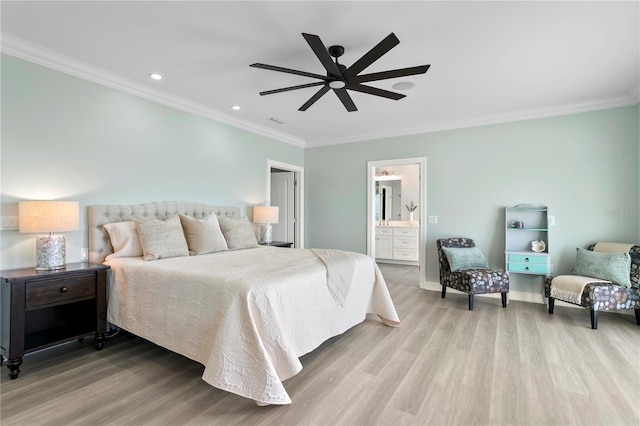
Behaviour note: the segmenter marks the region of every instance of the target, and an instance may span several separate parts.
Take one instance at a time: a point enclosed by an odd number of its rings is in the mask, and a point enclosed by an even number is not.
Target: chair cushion
[[[449,263],[450,268],[452,272],[460,271],[460,270],[473,268],[488,269],[488,264],[481,251],[476,247],[455,248],[449,247],[442,247]]]
[[[611,281],[615,284],[625,287],[631,287],[630,276],[630,271],[631,259],[629,253],[610,253],[596,252],[580,248],[577,248],[576,262],[572,274],[596,278],[603,280]]]

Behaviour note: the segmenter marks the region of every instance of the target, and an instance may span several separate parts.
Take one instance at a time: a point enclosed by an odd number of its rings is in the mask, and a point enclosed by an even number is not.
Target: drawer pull
[[[529,267],[528,266],[524,268],[525,271],[529,271]]]
[[[527,256],[524,260],[525,262],[529,262],[529,258]]]
[[[68,287],[62,287],[59,289],[60,293],[64,293],[68,292],[69,288],[68,290]]]

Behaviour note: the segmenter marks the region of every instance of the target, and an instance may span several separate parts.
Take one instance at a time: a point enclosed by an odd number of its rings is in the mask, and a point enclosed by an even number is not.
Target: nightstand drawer
[[[529,273],[536,274],[548,274],[547,267],[547,263],[541,264],[537,264],[515,263],[508,263],[508,271],[511,272]]]
[[[541,264],[546,265],[547,261],[547,256],[532,255],[508,254],[508,262],[524,263],[533,264]]]
[[[26,300],[26,310],[45,305],[54,305],[80,299],[89,299],[95,297],[96,293],[96,280],[94,274],[89,274],[73,277],[66,277],[64,280],[56,279],[37,281],[27,283],[25,292]]]

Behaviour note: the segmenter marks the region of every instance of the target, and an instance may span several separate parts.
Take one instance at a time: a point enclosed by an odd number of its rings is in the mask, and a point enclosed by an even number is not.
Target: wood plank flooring
[[[380,264],[402,321],[400,328],[385,327],[374,317],[327,342],[302,358],[303,371],[284,383],[294,404],[286,406],[258,407],[250,400],[213,388],[200,379],[204,367],[186,358],[127,334],[107,341],[103,351],[94,351],[91,338],[80,344],[76,342],[25,356],[18,380],[9,380],[5,366],[1,367],[0,422],[4,425],[441,425],[640,425],[640,330],[632,316],[601,313],[598,331],[591,330],[587,310],[557,307],[553,317],[547,314],[545,306],[513,301],[503,310],[498,299],[477,297],[473,312],[467,311],[467,296],[450,291],[444,301],[437,292],[418,289],[418,268]]]

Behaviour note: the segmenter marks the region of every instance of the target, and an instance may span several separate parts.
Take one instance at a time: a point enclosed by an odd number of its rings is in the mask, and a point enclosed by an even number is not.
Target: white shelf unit
[[[544,206],[528,206],[505,207],[505,270],[510,273],[517,273],[548,276],[551,272],[549,238],[548,208]],[[546,247],[543,252],[534,252],[531,245],[532,241],[544,241]],[[513,222],[521,222],[523,227],[515,227]]]

